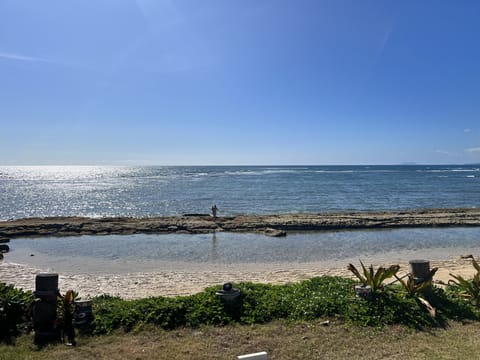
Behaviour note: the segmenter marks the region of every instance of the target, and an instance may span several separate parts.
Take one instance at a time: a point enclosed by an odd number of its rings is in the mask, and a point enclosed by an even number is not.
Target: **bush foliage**
[[[388,324],[400,324],[419,329],[437,326],[444,326],[449,319],[460,320],[480,320],[480,310],[469,303],[449,292],[435,288],[429,300],[437,309],[437,314],[434,319],[419,302],[417,298],[408,297],[401,286],[390,286],[383,291],[373,294],[370,300],[356,298],[353,289],[355,282],[351,279],[323,276],[293,284],[279,285],[255,284],[250,282],[234,284],[242,293],[234,302],[224,302],[215,295],[220,286],[208,288],[204,291],[194,295],[171,298],[167,297],[153,297],[142,299],[130,300],[104,295],[93,298],[93,309],[95,318],[91,328],[93,334],[105,334],[117,329],[128,331],[150,324],[166,329],[172,329],[180,327],[196,327],[204,325],[222,325],[234,323],[249,324],[262,324],[276,319],[297,320],[309,320],[319,318],[338,318],[348,323],[379,327]],[[15,303],[16,308],[3,306],[1,311],[2,335],[7,330],[2,327],[8,323],[16,329],[25,324],[28,305],[32,298],[31,293],[18,290],[4,284],[0,284],[0,298],[3,304],[10,304],[12,299],[21,299]],[[15,316],[12,321],[8,316]]]
[[[400,324],[419,329],[437,326],[444,326],[449,319],[460,320],[480,320],[480,312],[468,303],[441,289],[435,289],[429,299],[433,306],[437,307],[437,316],[433,319],[417,298],[408,297],[401,286],[389,287],[386,291],[373,294],[370,300],[355,298],[353,288],[355,284],[354,280],[338,277],[319,277],[293,284],[279,285],[256,284],[247,282],[234,285],[241,291],[241,295],[233,303],[223,302],[214,293],[221,287],[211,287],[200,293],[191,296],[171,298],[160,297],[126,301],[116,297],[102,296],[94,299],[94,334],[108,333],[119,328],[129,331],[148,323],[168,329],[184,326],[196,327],[203,325],[223,325],[232,323],[251,324],[261,324],[277,319],[284,319],[294,321],[336,317],[348,323],[379,327],[390,324]]]
[[[10,285],[0,282],[0,341],[6,340],[13,336],[17,335],[24,329],[27,324],[27,320],[28,310],[33,298],[32,292],[26,292],[21,289],[17,289]]]

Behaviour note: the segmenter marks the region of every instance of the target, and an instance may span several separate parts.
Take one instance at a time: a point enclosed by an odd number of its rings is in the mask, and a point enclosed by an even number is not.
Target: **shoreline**
[[[64,273],[59,273],[59,288],[63,294],[69,289],[77,291],[82,299],[88,299],[103,294],[121,297],[125,299],[133,299],[160,296],[170,297],[191,295],[202,291],[208,286],[220,286],[226,282],[249,282],[275,284],[282,284],[300,281],[319,276],[338,276],[354,278],[352,273],[346,269],[349,261],[343,261],[332,264],[327,262],[305,263],[294,263],[287,267],[280,264],[252,264],[247,268],[239,264],[233,267],[207,268],[195,265],[166,270],[150,272],[133,272],[126,274],[105,273],[101,274],[81,273],[76,274]],[[28,265],[5,262],[0,262],[0,277],[1,281],[26,290],[34,290],[35,284],[35,275],[39,273],[50,272],[49,269],[40,269]],[[434,277],[434,282],[442,286],[452,279],[450,273],[470,278],[476,273],[470,259],[457,257],[430,260],[430,268],[440,267]],[[399,274],[403,275],[410,271],[408,261],[394,261],[388,259],[362,258],[366,266],[372,264],[376,267],[383,265],[399,264],[401,268]],[[353,262],[355,266],[359,266],[359,262],[357,258]]]
[[[418,210],[362,212],[284,214],[227,216],[214,218],[205,214],[189,214],[177,216],[142,218],[118,217],[97,218],[77,217],[62,217],[28,218],[4,221],[0,221],[0,239],[8,239],[33,237],[72,236],[88,235],[157,234],[185,233],[190,234],[222,232],[243,232],[260,233],[272,236],[283,236],[289,232],[355,230],[432,227],[451,227],[480,226],[480,209],[420,209]]]
[[[0,222],[0,239],[31,238],[62,236],[125,234],[212,233],[217,231],[232,232],[246,232],[266,234],[272,230],[291,232],[298,232],[439,227],[455,227],[480,226],[480,209],[430,209],[409,211],[332,213],[312,214],[246,215],[213,218],[207,215],[196,215],[148,218],[92,218],[70,217],[32,218]],[[60,272],[59,286],[62,292],[71,288],[78,292],[83,299],[103,294],[113,295],[128,299],[156,296],[167,296],[190,295],[201,291],[209,286],[221,285],[225,282],[237,282],[250,281],[260,283],[280,284],[299,281],[322,275],[352,277],[347,268],[349,261],[358,266],[358,258],[300,263],[280,263],[276,264],[260,263],[237,264],[230,266],[203,266],[193,263],[166,264],[155,271],[134,271],[120,274],[110,271],[103,273],[91,273],[82,271],[77,273]],[[410,270],[408,261],[422,255],[429,259],[431,267],[440,267],[434,279],[447,283],[451,273],[471,277],[475,272],[470,259],[464,259],[458,254],[468,254],[469,249],[459,249],[454,255],[441,248],[438,253],[430,252],[423,254],[378,254],[374,256],[359,255],[365,264],[382,265],[400,264],[402,275]],[[8,255],[0,263],[0,281],[28,290],[33,290],[35,285],[35,275],[42,272],[52,272],[49,268],[9,262]],[[474,253],[475,258],[480,258],[480,253]]]

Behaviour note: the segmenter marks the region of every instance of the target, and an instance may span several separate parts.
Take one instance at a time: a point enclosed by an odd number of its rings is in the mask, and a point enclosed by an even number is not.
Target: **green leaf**
[[[368,283],[367,282],[366,278],[361,275],[360,273],[353,264],[350,263],[347,268],[349,270],[364,284]]]
[[[472,258],[472,263],[475,268],[476,269],[479,274],[480,272],[480,266],[474,258]]]
[[[375,274],[372,281],[373,285],[373,287],[375,290],[381,288],[383,279],[383,276],[385,272],[385,269],[382,267],[380,267]],[[373,274],[373,265],[371,268]]]

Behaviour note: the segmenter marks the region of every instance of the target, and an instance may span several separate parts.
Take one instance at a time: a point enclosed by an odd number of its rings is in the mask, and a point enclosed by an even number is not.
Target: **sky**
[[[71,0],[0,0],[0,165],[212,165],[399,164],[403,163],[440,164],[480,163],[480,1],[250,0]]]

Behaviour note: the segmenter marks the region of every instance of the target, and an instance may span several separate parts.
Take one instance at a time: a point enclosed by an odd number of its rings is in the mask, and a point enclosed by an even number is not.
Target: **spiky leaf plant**
[[[461,296],[470,300],[475,306],[480,307],[480,266],[474,258],[472,258],[472,264],[477,271],[477,272],[472,279],[466,279],[459,275],[449,274],[456,280],[449,280],[449,284],[457,287],[458,293]]]
[[[395,277],[401,284],[406,291],[408,297],[413,297],[417,296],[422,293],[422,291],[432,285],[432,279],[435,273],[437,272],[438,268],[434,268],[429,271],[427,276],[424,280],[418,281],[414,277],[410,272],[407,276],[407,280],[406,281],[398,277],[395,273]]]
[[[417,301],[425,307],[432,317],[435,317],[436,311],[434,307],[430,304],[428,300],[420,296],[425,289],[431,286],[433,275],[437,272],[438,268],[432,268],[429,272],[426,278],[420,281],[416,280],[410,272],[407,276],[407,280],[406,281],[398,277],[395,273],[395,278],[399,281],[407,293],[407,297],[411,297],[416,298]]]
[[[392,277],[399,271],[400,267],[399,265],[392,265],[387,268],[381,266],[375,271],[372,264],[367,270],[361,260],[360,262],[362,267],[363,275],[351,262],[348,266],[348,269],[359,279],[362,284],[370,286],[372,293],[383,290],[383,282],[387,279]]]

